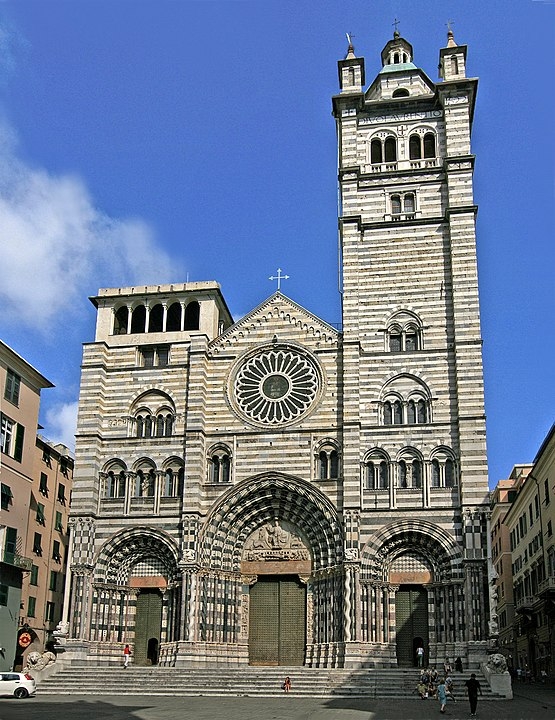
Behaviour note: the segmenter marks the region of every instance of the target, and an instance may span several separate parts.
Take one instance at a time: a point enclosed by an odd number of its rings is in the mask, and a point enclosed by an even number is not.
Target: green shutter
[[[21,462],[23,453],[24,435],[25,429],[23,425],[17,424],[16,438],[15,445],[14,458],[16,461]]]

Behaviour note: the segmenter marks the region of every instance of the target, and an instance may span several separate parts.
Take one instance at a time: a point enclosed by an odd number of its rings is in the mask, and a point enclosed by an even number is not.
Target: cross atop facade
[[[400,22],[401,21],[396,18],[395,18],[393,23],[392,23],[395,29],[395,33],[398,33],[398,26]]]
[[[451,32],[452,30],[452,26],[454,23],[454,21],[452,20],[447,20],[446,26],[447,25],[448,32]]]
[[[289,279],[290,276],[281,274],[281,268],[277,268],[277,274],[278,275],[274,276],[273,275],[269,277],[269,280],[274,281],[272,280],[277,280],[277,290],[280,291],[281,280],[284,280]]]

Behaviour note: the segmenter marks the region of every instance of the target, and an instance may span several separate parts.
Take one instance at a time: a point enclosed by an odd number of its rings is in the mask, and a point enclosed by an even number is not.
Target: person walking
[[[416,651],[417,659],[417,665],[420,669],[423,665],[424,655],[424,649],[422,645],[420,644],[417,649]]]
[[[440,712],[445,714],[445,709],[447,701],[447,691],[444,678],[441,678],[439,683],[437,687],[437,698],[440,704]]]
[[[470,713],[471,717],[476,717],[476,713],[478,698],[478,693],[482,696],[482,691],[480,682],[476,678],[475,673],[471,673],[471,678],[465,682],[467,690],[470,706]]]
[[[124,664],[123,665],[124,669],[127,669],[129,665],[130,655],[131,654],[130,647],[128,644],[126,644],[123,651],[124,660]]]

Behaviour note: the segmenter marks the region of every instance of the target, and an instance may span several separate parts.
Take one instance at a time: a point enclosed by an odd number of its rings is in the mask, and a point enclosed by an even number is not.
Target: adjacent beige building
[[[376,79],[365,87],[365,63],[350,46],[339,66],[339,92],[332,100],[338,140],[343,330],[339,331],[279,291],[234,323],[217,282],[102,289],[92,300],[97,310],[96,337],[84,346],[71,520],[71,603],[67,611],[69,656],[117,662],[124,642],[132,645],[136,664],[192,665],[208,663],[335,667],[414,665],[419,643],[432,663],[460,656],[466,666],[476,667],[486,654],[490,633],[487,556],[489,506],[472,179],[474,162],[470,141],[477,80],[466,76],[466,46],[457,46],[451,32],[440,54],[440,83],[434,83],[413,61],[412,46],[396,33],[383,49]]]
[[[2,501],[0,527],[2,542],[2,560],[0,584],[0,646],[6,650],[0,654],[1,670],[20,669],[30,651],[44,651],[57,624],[61,620],[67,538],[69,500],[72,483],[73,459],[68,449],[60,445],[55,446],[37,435],[41,390],[53,387],[52,383],[7,345],[0,341],[1,435],[0,473]]]
[[[514,666],[529,670],[533,677],[539,677],[542,671],[555,678],[555,667],[553,661],[555,650],[555,539],[555,424],[546,437],[539,450],[532,466],[518,466],[525,469],[515,480],[514,487],[516,495],[503,520],[509,536],[511,554],[515,616],[512,626],[512,648],[507,642],[503,648],[505,653],[512,651]]]

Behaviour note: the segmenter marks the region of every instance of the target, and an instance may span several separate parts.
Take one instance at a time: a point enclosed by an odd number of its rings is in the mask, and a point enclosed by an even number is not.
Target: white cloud
[[[97,291],[99,287],[170,282],[175,271],[167,254],[157,246],[152,229],[141,219],[118,219],[109,217],[96,207],[83,180],[75,175],[54,176],[43,169],[30,167],[17,157],[14,131],[5,123],[0,125],[0,302],[3,308],[3,320],[11,324],[22,323],[29,328],[47,332],[55,319],[63,313],[71,313],[83,296]]]
[[[56,405],[48,409],[46,416],[48,439],[55,444],[61,443],[67,446],[70,450],[74,451],[75,447],[75,436],[77,420],[78,402],[74,402]]]

